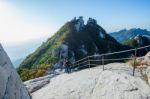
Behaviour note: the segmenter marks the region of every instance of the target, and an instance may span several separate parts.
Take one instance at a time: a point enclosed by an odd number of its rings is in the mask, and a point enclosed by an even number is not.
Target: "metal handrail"
[[[104,69],[104,65],[105,63],[103,62],[107,61],[111,61],[115,60],[113,61],[118,60],[127,60],[134,59],[134,63],[136,58],[137,59],[143,58],[143,56],[141,57],[136,57],[136,55],[135,53],[135,57],[125,58],[111,59],[105,59],[104,56],[116,54],[127,52],[133,51],[137,52],[137,50],[143,49],[149,47],[150,47],[150,45],[146,46],[145,46],[133,49],[121,51],[109,53],[98,55],[94,55],[88,56],[76,61],[76,62],[73,63],[73,68],[79,68],[87,66],[89,66],[90,69],[90,66],[95,66],[100,64],[89,63],[92,62],[102,61],[103,71]],[[135,66],[133,69],[133,75],[134,77]],[[97,57],[102,57],[102,59],[95,59]],[[92,60],[89,58],[91,58],[95,58]],[[84,64],[85,63],[87,64]]]
[[[77,64],[78,65],[88,62],[88,60],[86,60]]]
[[[76,61],[76,62],[74,63],[79,62],[89,57],[89,58],[94,57],[100,57],[105,55],[105,56],[109,55],[122,53],[127,52],[133,51],[146,48],[149,47],[150,47],[150,45],[142,47],[141,47],[128,50],[121,51],[109,53],[98,55],[94,55],[88,56]]]
[[[89,58],[87,57],[89,56],[85,57],[75,62],[75,63],[78,62],[79,62],[87,58]]]
[[[84,67],[90,65],[88,64],[84,64],[86,65],[82,65],[77,67],[73,66],[72,68],[79,68]]]

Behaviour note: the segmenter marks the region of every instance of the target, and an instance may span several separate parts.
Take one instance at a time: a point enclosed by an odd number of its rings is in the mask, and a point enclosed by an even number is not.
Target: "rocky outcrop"
[[[150,52],[149,52],[145,55],[144,60],[148,63],[146,64],[150,65]]]
[[[148,83],[150,86],[150,65],[146,70],[146,74]]]
[[[87,25],[96,24],[97,24],[97,21],[94,19],[93,18],[89,18],[87,22]]]
[[[145,55],[144,60],[145,60],[147,65],[146,72],[146,79],[149,85],[150,85],[150,52],[149,52]]]
[[[0,44],[0,99],[30,99],[30,97],[27,91],[19,77],[11,62],[9,58],[4,50]]]
[[[53,71],[49,71],[49,74],[45,76],[33,79],[29,80],[24,82],[24,84],[27,89],[29,93],[32,93],[38,90],[46,85],[50,83],[50,79],[54,77],[63,73],[65,72],[59,70],[55,70]]]
[[[62,44],[57,48],[54,49],[53,54],[54,57],[57,57],[61,59],[62,58],[68,57],[68,45],[65,43]]]
[[[135,39],[139,47],[143,45],[143,43],[142,36],[140,35],[138,35],[134,37],[134,41]]]
[[[53,52],[53,56],[58,59],[60,60],[56,63],[55,63],[53,67],[56,69],[57,68],[62,68],[63,64],[64,58],[67,58],[68,57],[68,53],[69,49],[68,51],[68,45],[66,43],[62,43],[59,47],[54,49]]]
[[[132,76],[132,72],[133,68],[130,65],[122,63],[114,63],[112,64],[105,65],[105,71],[102,71],[102,66],[101,66],[94,68],[87,69],[77,72],[75,72],[71,74],[63,74],[51,79],[49,84],[37,91],[33,93],[32,94],[32,98],[35,99],[147,99],[150,95],[150,88],[146,82],[140,78],[140,73],[137,69],[135,73],[135,77]]]
[[[82,16],[80,16],[79,19],[75,20],[77,19],[74,20],[76,21],[75,28],[78,33],[84,26],[84,21]]]

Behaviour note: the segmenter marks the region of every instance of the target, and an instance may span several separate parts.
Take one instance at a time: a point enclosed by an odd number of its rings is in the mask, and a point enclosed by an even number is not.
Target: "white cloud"
[[[0,2],[0,42],[9,43],[20,42],[32,39],[34,39],[42,37],[48,35],[48,33],[52,33],[57,29],[54,26],[50,25],[44,24],[44,22],[42,22],[33,17],[22,16],[14,6],[4,2]]]

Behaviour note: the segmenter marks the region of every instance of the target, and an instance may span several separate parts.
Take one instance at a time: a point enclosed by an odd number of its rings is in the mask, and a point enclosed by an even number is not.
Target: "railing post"
[[[88,55],[88,60],[89,70],[90,68],[90,59]]]
[[[104,72],[104,63],[105,59],[104,61],[104,55],[102,55],[102,60],[103,70]]]
[[[72,67],[73,72],[74,70],[75,66],[74,68],[75,65],[75,62],[73,62]]]
[[[135,48],[135,54],[134,52],[135,56],[134,54],[134,59],[133,72],[133,77],[135,74],[136,63],[135,65],[136,61],[137,52],[137,48]]]
[[[79,62],[77,62],[77,66],[79,67]]]

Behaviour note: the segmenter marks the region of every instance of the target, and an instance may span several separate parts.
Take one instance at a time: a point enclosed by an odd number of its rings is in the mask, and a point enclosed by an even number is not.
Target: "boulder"
[[[30,97],[20,78],[13,66],[9,58],[3,48],[2,47],[0,43],[0,99],[30,99]]]
[[[29,80],[24,82],[24,84],[29,92],[31,93],[39,89],[49,83],[50,78],[54,76],[55,75],[50,75],[42,77],[41,77]]]
[[[63,72],[59,70],[61,69],[57,69],[53,71],[49,74],[45,76],[36,78],[34,79],[29,80],[24,82],[24,84],[27,89],[29,93],[32,93],[38,90],[51,82],[49,81],[54,77],[63,73]]]

